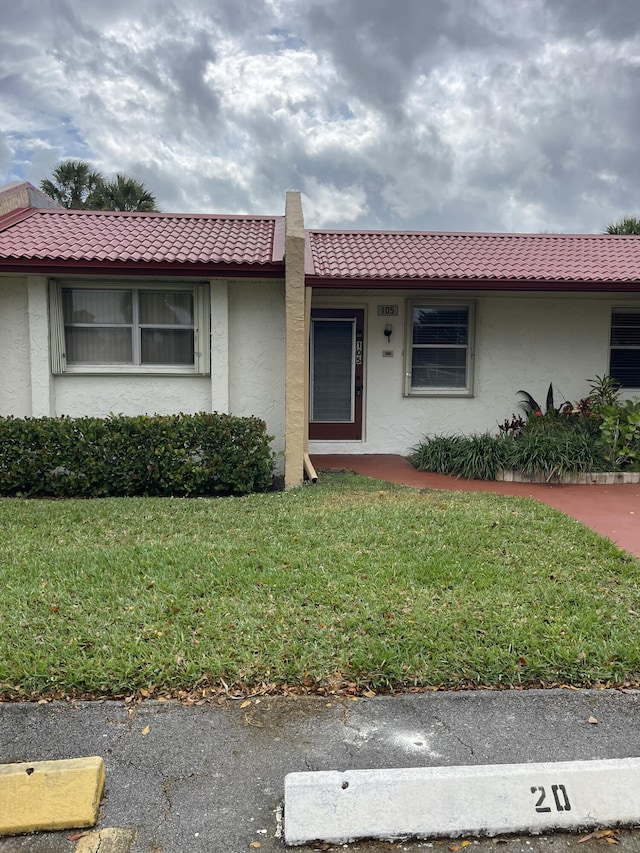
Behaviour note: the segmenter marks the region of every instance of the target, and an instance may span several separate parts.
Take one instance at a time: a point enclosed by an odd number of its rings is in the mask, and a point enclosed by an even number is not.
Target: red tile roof
[[[447,287],[474,287],[554,289],[612,289],[640,290],[640,236],[529,234],[465,234],[461,233],[308,231],[307,281],[314,286]],[[235,216],[54,210],[25,207],[0,216],[0,272],[20,270],[197,274],[258,275],[283,275],[284,266],[284,217]]]
[[[28,208],[12,212],[0,218],[0,270],[10,267],[36,265],[49,268],[60,266],[101,267],[107,265],[130,268],[181,267],[183,272],[208,268],[252,273],[282,270],[284,217],[227,216],[89,211],[50,210]]]
[[[517,282],[640,283],[640,236],[529,234],[469,234],[459,233],[310,231],[309,235],[312,263],[308,273],[322,283],[354,281],[389,286],[391,280],[409,286],[418,282],[455,281],[459,283]]]

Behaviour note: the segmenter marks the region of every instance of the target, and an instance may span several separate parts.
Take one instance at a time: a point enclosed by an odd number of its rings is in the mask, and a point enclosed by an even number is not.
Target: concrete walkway
[[[389,454],[363,455],[339,454],[327,455],[313,454],[312,460],[317,470],[328,469],[347,469],[366,476],[425,489],[455,490],[469,492],[490,492],[507,495],[533,498],[565,512],[636,556],[640,558],[640,484],[632,484],[604,486],[590,485],[556,485],[465,480],[443,475],[418,471],[402,456]]]

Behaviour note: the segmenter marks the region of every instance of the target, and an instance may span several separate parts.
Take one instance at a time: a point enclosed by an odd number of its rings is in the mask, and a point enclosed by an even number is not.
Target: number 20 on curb
[[[562,784],[552,784],[551,790],[556,812],[571,811],[571,806],[565,786]],[[531,786],[530,790],[532,794],[537,794],[538,798],[535,804],[535,811],[539,813],[548,813],[553,811],[552,806],[547,804],[547,794],[544,786]]]

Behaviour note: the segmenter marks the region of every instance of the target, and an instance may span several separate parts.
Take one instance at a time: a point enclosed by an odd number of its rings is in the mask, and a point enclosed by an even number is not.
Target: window
[[[204,374],[209,370],[208,344],[209,314],[206,302],[207,286],[202,284],[176,284],[172,285],[107,283],[103,284],[52,282],[50,290],[52,361],[53,373],[175,373]]]
[[[640,388],[640,309],[614,308],[612,312],[609,373],[611,377],[619,381],[623,388]]]
[[[472,374],[474,307],[472,303],[448,304],[412,302],[408,306],[408,321],[407,336],[409,344],[406,348],[406,368],[405,395],[471,396],[472,392]]]

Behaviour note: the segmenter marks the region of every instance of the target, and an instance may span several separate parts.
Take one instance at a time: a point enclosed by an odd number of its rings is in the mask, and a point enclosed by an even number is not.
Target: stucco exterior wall
[[[476,294],[476,329],[473,397],[403,397],[405,331],[407,300],[423,297],[425,301],[443,294],[410,292],[313,290],[313,306],[365,308],[364,440],[357,442],[310,442],[309,452],[406,453],[426,434],[497,431],[497,424],[518,410],[518,390],[523,388],[543,401],[550,381],[558,398],[578,399],[588,392],[590,378],[607,373],[611,307],[640,305],[639,295],[528,295]],[[47,327],[47,277],[1,276],[0,281],[0,414],[20,417],[64,414],[69,416],[214,411],[226,411],[238,415],[256,415],[266,421],[281,472],[285,438],[285,290],[284,281],[244,280],[217,280],[211,284],[212,377],[176,376],[51,376]],[[377,316],[378,305],[398,305],[398,317]],[[394,329],[388,344],[383,330],[389,321]],[[640,396],[640,388],[624,392],[624,396]]]
[[[49,415],[91,416],[186,413],[205,411],[227,412],[241,416],[255,415],[265,420],[270,434],[276,436],[272,446],[279,455],[277,469],[283,471],[285,338],[284,281],[212,280],[211,285],[211,376],[95,375],[51,375],[48,326],[48,281],[46,276],[4,277],[0,279],[0,414],[21,417]]]
[[[31,393],[27,282],[26,277],[0,278],[0,416],[26,417],[31,415]]]
[[[210,383],[208,377],[105,376],[70,375],[54,377],[55,415],[67,415],[73,417],[90,416],[105,417],[112,413],[118,415],[193,413],[201,411],[210,411]]]
[[[423,298],[428,301],[438,293],[369,291],[335,292],[316,290],[313,305],[362,307],[366,309],[366,353],[364,437],[360,442],[310,441],[310,453],[407,453],[425,435],[462,433],[497,432],[497,424],[519,410],[517,392],[522,388],[544,403],[549,382],[553,382],[557,398],[578,399],[588,393],[590,378],[607,373],[611,307],[615,305],[640,305],[640,298],[580,295],[476,295],[475,377],[473,397],[403,397],[405,335],[407,299]],[[398,317],[377,316],[378,305],[398,305]],[[388,344],[383,329],[389,321],[394,328]],[[383,352],[392,350],[393,357],[383,357]],[[454,298],[465,299],[465,294],[456,294]]]
[[[284,450],[285,343],[284,282],[278,281],[235,282],[229,286],[229,336],[229,410],[233,415],[244,416],[254,415],[265,420],[269,434],[275,437],[272,446],[279,455]],[[282,459],[280,455],[278,469],[282,470]]]
[[[211,377],[97,376],[60,376],[54,378],[55,413],[76,416],[87,414],[105,416],[111,413],[132,415],[139,414],[210,411],[226,412],[239,416],[256,416],[265,420],[269,434],[274,436],[273,448],[279,455],[284,447],[284,284],[280,281],[250,280],[213,280],[211,286]],[[282,460],[280,455],[275,469],[282,472]]]

